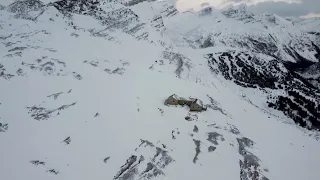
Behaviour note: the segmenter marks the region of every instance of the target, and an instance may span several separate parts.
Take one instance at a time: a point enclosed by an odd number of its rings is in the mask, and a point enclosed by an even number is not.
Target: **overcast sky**
[[[243,3],[248,5],[250,10],[256,13],[268,12],[277,14],[281,16],[287,17],[291,16],[298,17],[320,17],[320,0],[177,0],[177,6],[178,10],[183,11],[192,8],[196,10],[200,8],[202,4],[207,3],[214,7],[218,9],[230,6],[238,5]],[[7,5],[14,0],[0,0],[0,4]],[[44,2],[53,1],[55,0],[42,0]]]

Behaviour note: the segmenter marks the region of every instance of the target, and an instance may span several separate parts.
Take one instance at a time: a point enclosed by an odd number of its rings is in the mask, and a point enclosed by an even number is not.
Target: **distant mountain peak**
[[[241,5],[232,7],[231,7],[227,9],[223,10],[222,9],[222,14],[229,18],[233,18],[239,20],[245,21],[249,21],[253,20],[253,18],[254,14],[252,12],[248,11],[247,6],[244,4]]]

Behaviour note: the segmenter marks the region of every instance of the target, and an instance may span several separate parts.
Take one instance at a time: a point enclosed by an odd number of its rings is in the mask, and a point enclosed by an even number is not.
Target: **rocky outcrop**
[[[51,5],[58,9],[61,12],[66,13],[70,13],[94,15],[100,11],[101,13],[103,9],[99,8],[100,2],[99,0],[61,0],[49,4],[50,7]]]
[[[137,14],[134,13],[130,8],[124,7],[116,1],[102,0],[78,0],[74,1],[70,0],[63,0],[48,4],[54,7],[67,16],[72,16],[72,14],[77,14],[91,16],[100,22],[105,27],[104,31],[115,29],[119,29],[125,32],[138,38],[138,37],[145,32],[140,32],[144,27],[145,24],[141,22]]]
[[[282,61],[274,59],[268,61],[249,54],[244,52],[228,51],[230,52],[224,52],[213,54],[208,54],[206,57],[208,60],[209,67],[214,74],[220,74],[227,80],[233,81],[236,84],[245,88],[256,88],[261,90],[267,94],[269,98],[266,103],[270,107],[283,112],[287,116],[293,119],[298,125],[312,129],[320,129],[320,109],[319,105],[320,99],[320,91],[305,79],[288,66],[284,65]],[[284,95],[275,95],[275,91],[283,92]]]
[[[130,156],[126,161],[124,165],[120,167],[120,169],[114,177],[114,180],[135,179],[153,179],[165,176],[165,171],[166,167],[175,161],[169,154],[169,152],[163,148],[159,147],[147,140],[141,140],[141,144],[135,150],[134,155]],[[145,151],[150,152],[148,153],[144,154]]]
[[[34,21],[43,13],[45,9],[45,5],[42,1],[38,0],[21,0],[14,2],[7,7],[7,10],[12,13],[15,13],[15,18],[20,18]]]
[[[248,150],[250,148],[255,144],[253,141],[245,137],[241,137],[243,138],[237,138],[238,143],[239,147],[238,151],[239,153],[243,158],[243,160],[239,160],[240,170],[240,179],[243,180],[268,180],[268,178],[263,175],[263,171],[261,170],[260,163],[261,162],[259,158]]]

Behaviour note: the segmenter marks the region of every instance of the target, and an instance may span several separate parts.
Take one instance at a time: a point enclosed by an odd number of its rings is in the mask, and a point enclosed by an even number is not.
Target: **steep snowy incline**
[[[225,46],[221,47],[193,48],[182,46],[176,38],[174,28],[180,28],[181,32],[202,25],[197,16],[194,20],[188,17],[193,24],[188,27],[172,25],[189,15],[176,11],[170,1],[157,2],[139,1],[92,1],[84,7],[83,1],[60,1],[45,5],[35,0],[31,3],[11,5],[25,7],[16,12],[9,11],[7,7],[0,11],[0,134],[1,153],[0,171],[2,179],[57,179],[61,180],[78,179],[136,180],[179,179],[191,180],[198,179],[224,179],[228,180],[245,179],[251,180],[284,179],[300,180],[306,178],[312,180],[318,179],[320,160],[318,153],[320,148],[318,131],[305,129],[295,124],[292,119],[278,111],[268,107],[267,101],[273,102],[270,97],[286,96],[287,88],[293,88],[304,93],[308,100],[313,102],[318,100],[319,92],[308,87],[302,78],[291,72],[281,62],[268,55]],[[201,112],[190,112],[188,106],[168,106],[163,103],[172,93],[185,98],[193,97],[202,100],[208,110]],[[313,117],[312,110],[304,109],[309,117]],[[261,82],[254,78],[258,73]],[[317,128],[309,124],[312,129]],[[299,113],[293,113],[298,117]]]

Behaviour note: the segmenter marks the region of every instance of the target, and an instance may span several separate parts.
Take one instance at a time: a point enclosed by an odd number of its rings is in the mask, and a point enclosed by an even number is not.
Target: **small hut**
[[[203,104],[201,100],[192,98],[188,99],[182,98],[178,96],[175,94],[173,94],[166,99],[164,104],[167,105],[179,105],[183,106],[185,105],[189,106],[191,112],[192,111],[199,112],[207,110],[207,109]]]
[[[186,105],[190,106],[192,103],[192,101],[190,100],[188,100],[184,98],[180,98],[178,101],[178,104],[183,106]]]
[[[208,108],[205,108],[202,101],[198,99],[196,99],[191,103],[190,107],[190,111],[195,111],[199,112],[204,111]]]
[[[174,94],[170,96],[166,99],[165,104],[166,105],[179,105],[179,101],[181,98]]]

